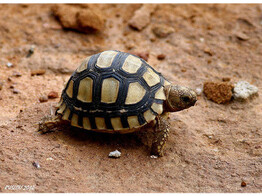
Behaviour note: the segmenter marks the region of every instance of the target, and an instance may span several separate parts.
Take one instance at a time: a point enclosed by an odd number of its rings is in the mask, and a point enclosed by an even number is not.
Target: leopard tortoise
[[[79,127],[88,130],[111,133],[129,133],[139,130],[146,125],[151,123],[155,130],[155,134],[151,149],[151,154],[158,156],[163,156],[163,149],[168,137],[169,129],[168,116],[169,112],[176,112],[190,107],[194,105],[197,99],[196,93],[189,88],[177,85],[173,85],[169,82],[158,72],[149,65],[143,59],[131,54],[114,50],[110,50],[87,57],[75,71],[70,78],[62,92],[61,98],[57,106],[56,115],[49,118],[39,123],[39,131],[44,133],[57,126],[59,123],[70,122],[72,126]]]

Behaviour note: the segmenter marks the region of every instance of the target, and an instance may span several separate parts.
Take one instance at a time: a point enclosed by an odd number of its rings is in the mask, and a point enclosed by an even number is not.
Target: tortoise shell
[[[134,55],[123,52],[110,50],[87,57],[75,71],[70,78],[62,92],[61,98],[56,113],[62,116],[63,120],[71,121],[71,125],[89,130],[112,133],[117,132],[126,133],[134,131],[154,120],[156,116],[163,113],[163,103],[166,98],[164,91],[164,86],[170,84],[160,73],[156,71],[142,59]]]

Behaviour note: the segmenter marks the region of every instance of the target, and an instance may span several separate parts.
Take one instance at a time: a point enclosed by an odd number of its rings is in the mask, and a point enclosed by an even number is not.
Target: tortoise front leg
[[[51,132],[54,132],[58,127],[60,125],[64,122],[62,121],[60,116],[45,116],[45,118],[44,116],[38,124],[39,125],[38,129],[38,133],[39,132],[43,134]]]
[[[167,140],[169,133],[169,129],[170,127],[167,119],[167,115],[160,115],[162,116],[158,116],[156,120],[157,120],[156,126],[155,129],[155,137],[152,144],[151,150],[151,154],[154,155],[159,156],[163,156],[163,150]]]

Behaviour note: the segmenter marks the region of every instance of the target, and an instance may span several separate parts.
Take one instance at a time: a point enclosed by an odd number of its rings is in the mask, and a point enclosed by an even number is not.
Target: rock
[[[258,88],[255,86],[250,84],[246,81],[241,81],[237,82],[234,86],[233,93],[233,97],[238,100],[245,100],[249,98],[249,97],[258,93]]]
[[[13,88],[13,93],[16,94],[20,93],[20,90],[16,89],[18,88]]]
[[[104,20],[101,14],[100,15],[101,11],[97,10],[93,7],[89,6],[85,7],[70,5],[57,5],[53,7],[53,11],[54,15],[58,18],[63,28],[77,30],[81,32],[88,33],[95,31],[101,31],[104,27]]]
[[[14,83],[9,86],[10,89],[14,89],[17,84],[18,83]]]
[[[224,82],[228,82],[232,79],[228,77],[227,77],[223,77],[222,80]]]
[[[31,72],[31,76],[37,75],[41,75],[45,74],[46,70],[44,69],[38,69],[36,70],[32,70]]]
[[[34,53],[35,45],[32,45],[30,48],[26,57],[28,58]]]
[[[156,9],[157,5],[153,4],[144,4],[142,7],[135,11],[134,16],[129,20],[128,24],[133,28],[140,31],[144,28],[150,23],[150,19],[151,15],[154,11]]]
[[[232,93],[233,85],[230,84],[225,82],[205,82],[204,85],[203,91],[206,96],[209,100],[211,100],[219,104],[222,104],[226,103],[230,101],[232,97]]]
[[[181,72],[186,72],[188,70],[185,68],[181,68]]]
[[[174,28],[171,27],[165,24],[157,24],[153,26],[152,29],[153,33],[158,37],[160,38],[164,38],[168,36],[169,35],[174,32]]]
[[[101,16],[91,10],[87,10],[82,12],[80,12],[76,15],[80,30],[84,32],[89,32],[94,30],[95,31],[101,31],[104,27],[104,22]]]
[[[114,151],[110,152],[109,155],[110,158],[120,158],[121,154],[122,153],[117,150]]]
[[[211,50],[210,48],[206,47],[205,47],[203,51],[205,51],[203,52],[209,55],[209,56],[213,56],[214,54]]]
[[[248,37],[245,33],[241,32],[238,32],[235,34],[238,39],[245,41],[249,39],[249,35]]]
[[[34,161],[32,164],[32,165],[38,169],[40,168],[40,164],[39,163]]]
[[[242,181],[241,183],[241,187],[246,187],[246,185],[247,185],[245,181]]]
[[[203,88],[196,88],[196,90],[195,91],[198,96],[202,94],[203,90]]]
[[[11,67],[13,67],[13,63],[9,62],[5,65],[10,68]]]
[[[2,90],[4,83],[0,81],[0,90]]]
[[[149,57],[149,53],[147,52],[135,52],[131,53],[145,60],[146,61],[147,61]]]
[[[158,56],[157,54],[157,59],[160,60],[164,60],[166,56],[165,54],[159,54]]]
[[[58,93],[54,91],[50,91],[52,92],[49,92],[48,97],[50,99],[54,99],[59,97]]]
[[[10,82],[12,82],[12,78],[10,76],[6,79]]]
[[[39,101],[42,103],[43,102],[47,102],[48,101],[48,97],[45,95],[43,95],[39,97]]]
[[[17,77],[21,77],[22,75],[20,72],[14,71],[12,75],[12,76]]]
[[[150,158],[155,159],[157,159],[159,157],[155,155],[151,155]]]

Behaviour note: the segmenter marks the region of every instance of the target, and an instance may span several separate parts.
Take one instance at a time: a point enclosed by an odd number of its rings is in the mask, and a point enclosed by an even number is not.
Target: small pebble
[[[45,74],[46,70],[42,69],[37,69],[39,70],[32,70],[31,72],[31,76],[37,75],[41,75]]]
[[[203,91],[203,89],[201,88],[196,88],[196,90],[195,90],[197,95],[201,95]]]
[[[234,98],[239,100],[243,100],[247,99],[251,96],[258,93],[258,88],[255,86],[250,84],[246,81],[241,81],[237,82],[234,86],[233,92],[233,96]]]
[[[20,91],[18,89],[14,88],[13,89],[13,93],[16,94],[20,93]]]
[[[13,64],[10,62],[9,62],[5,65],[8,67],[13,67]]]
[[[50,161],[54,160],[52,157],[50,157],[45,160],[49,161],[52,160]]]
[[[17,84],[16,83],[12,83],[14,84],[11,84],[9,88],[12,89],[14,89]]]
[[[58,93],[54,91],[51,91],[48,95],[49,100],[50,99],[54,99],[59,97]]]
[[[43,102],[47,102],[48,101],[48,97],[45,95],[43,95],[39,97],[39,101],[42,103]]]
[[[4,83],[0,81],[0,90],[2,90]]]
[[[147,52],[133,52],[135,53],[131,53],[145,60],[146,61],[147,61],[149,57],[149,53]]]
[[[39,163],[34,161],[32,164],[32,165],[38,169],[40,168],[40,164]]]
[[[165,54],[159,54],[157,57],[158,60],[164,60],[166,56]]]
[[[108,156],[111,158],[120,158],[121,154],[122,153],[117,150],[114,151],[110,152]]]
[[[181,68],[181,72],[186,72],[188,70],[185,68]]]
[[[246,185],[247,185],[245,181],[242,181],[241,183],[241,187],[246,187]]]
[[[241,32],[237,32],[236,35],[237,38],[241,40],[245,41],[249,39],[249,35],[248,37],[245,33]]]
[[[222,80],[224,82],[228,82],[232,79],[228,77],[227,77],[223,77]]]
[[[30,48],[26,57],[28,58],[29,57],[34,53],[35,45],[32,45]]]
[[[155,155],[151,155],[150,158],[155,159],[159,157]]]
[[[201,37],[199,40],[201,40],[199,41],[203,43],[205,40],[205,39]]]
[[[157,37],[161,38],[165,38],[169,35],[175,32],[173,27],[169,26],[165,24],[157,24],[152,27],[152,31]]]
[[[20,72],[14,71],[12,75],[12,76],[17,77],[21,77],[22,75]]]
[[[210,48],[206,48],[205,47],[204,52],[210,56],[213,56],[213,53]]]

